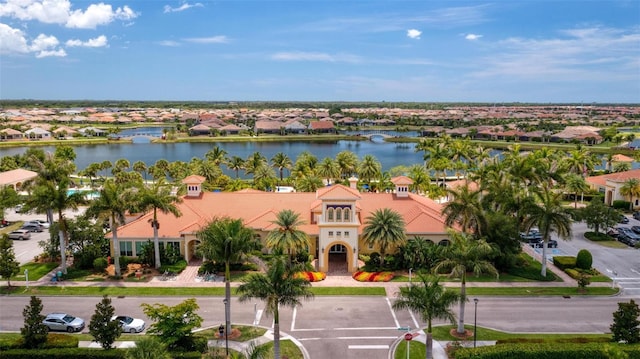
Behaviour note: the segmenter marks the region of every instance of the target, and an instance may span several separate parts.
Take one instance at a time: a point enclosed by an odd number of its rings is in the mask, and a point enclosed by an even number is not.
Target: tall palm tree
[[[86,212],[87,216],[95,218],[104,217],[108,218],[112,234],[112,246],[114,254],[114,267],[116,276],[121,276],[120,261],[120,251],[117,232],[118,226],[125,224],[125,213],[131,200],[127,196],[128,192],[123,185],[119,185],[112,179],[107,179],[99,193],[99,197],[95,198],[89,206]]]
[[[640,179],[636,178],[630,178],[625,181],[620,189],[620,194],[624,196],[629,196],[630,210],[634,209],[633,199],[640,197]]]
[[[197,233],[197,237],[201,242],[199,250],[203,255],[203,257],[217,262],[223,262],[225,266],[225,298],[228,303],[225,308],[225,317],[227,320],[225,324],[225,333],[231,333],[230,307],[231,303],[230,299],[231,295],[230,284],[230,264],[238,262],[255,247],[255,242],[254,231],[244,225],[241,219],[219,218],[211,221]]]
[[[151,210],[153,211],[153,217],[151,221],[151,225],[153,229],[154,241],[155,268],[159,268],[161,264],[159,244],[158,231],[160,225],[158,221],[157,214],[158,210],[166,214],[170,213],[177,217],[183,215],[176,204],[182,202],[181,198],[173,194],[170,186],[166,184],[164,178],[160,178],[159,180],[150,185],[142,185],[138,190],[136,197],[136,202],[133,207],[139,211],[145,212]]]
[[[547,259],[546,254],[549,240],[552,233],[557,233],[561,238],[566,239],[570,238],[572,230],[571,226],[572,222],[571,215],[562,204],[562,192],[555,193],[544,186],[541,190],[536,191],[534,196],[535,201],[528,204],[525,209],[525,216],[523,223],[526,232],[534,226],[538,227],[543,239],[541,276],[546,277]]]
[[[267,159],[259,152],[255,152],[249,156],[244,163],[245,174],[253,174],[261,167],[267,165]]]
[[[444,286],[440,285],[438,277],[430,277],[423,274],[418,274],[418,284],[413,283],[398,292],[398,299],[396,299],[392,306],[394,310],[406,309],[418,313],[423,321],[427,322],[426,338],[426,358],[431,359],[433,354],[432,320],[437,319],[447,320],[452,323],[455,323],[455,315],[451,309],[451,306],[461,301],[463,296],[455,292],[446,290]]]
[[[271,221],[277,228],[269,232],[266,238],[265,243],[267,247],[281,253],[287,253],[290,257],[298,252],[307,248],[310,244],[309,239],[306,233],[298,228],[305,223],[301,218],[299,214],[289,209],[285,209],[277,213],[275,220]]]
[[[336,161],[340,169],[342,179],[352,176],[355,173],[358,166],[358,158],[356,154],[350,151],[347,150],[339,152],[336,156]]]
[[[226,164],[229,169],[234,171],[235,173],[235,177],[238,178],[239,176],[239,170],[244,169],[245,163],[244,159],[242,157],[236,156],[232,156]]]
[[[565,180],[565,187],[569,192],[574,194],[574,208],[577,208],[578,194],[583,193],[589,190],[589,186],[585,180],[583,176],[570,173]]]
[[[387,249],[391,245],[401,245],[406,241],[405,224],[404,220],[400,214],[388,208],[376,210],[373,214],[366,218],[365,225],[362,234],[362,238],[365,243],[371,245],[378,245],[382,259],[383,265]]]
[[[434,266],[434,273],[441,273],[448,270],[450,277],[460,278],[461,282],[461,288],[460,292],[462,300],[460,300],[459,317],[457,331],[460,335],[464,333],[464,313],[466,298],[466,280],[467,272],[471,271],[477,276],[484,274],[490,274],[498,277],[498,272],[492,263],[485,259],[494,252],[494,248],[484,240],[476,240],[466,234],[450,231],[451,244],[444,251],[444,259]]]
[[[282,152],[277,152],[271,159],[272,166],[278,169],[279,173],[279,178],[282,183],[284,171],[286,168],[287,170],[291,169],[292,165],[292,161],[287,154],[286,154]]]
[[[266,274],[252,274],[245,278],[237,289],[240,302],[247,302],[254,298],[265,301],[265,313],[273,315],[274,321],[274,359],[281,359],[280,346],[280,334],[279,311],[280,306],[293,307],[301,305],[300,298],[307,299],[313,298],[313,293],[309,290],[310,284],[307,280],[296,276],[297,268],[288,266],[285,259],[276,256],[270,264]]]
[[[147,165],[142,161],[137,161],[133,163],[132,168],[135,171],[139,173],[143,177],[144,181],[146,181],[147,167]]]
[[[486,220],[484,216],[484,212],[480,200],[480,191],[470,189],[467,183],[456,188],[446,190],[452,199],[444,205],[442,212],[445,216],[445,224],[450,227],[457,223],[459,223],[463,232],[468,233],[472,232],[478,235],[482,235],[482,229],[485,228]]]
[[[302,192],[316,192],[319,188],[323,187],[322,179],[312,174],[308,175],[301,176],[296,179],[295,186],[296,190]]]
[[[316,171],[317,175],[325,179],[327,184],[331,184],[333,179],[340,177],[340,169],[338,163],[330,157],[325,157],[320,163]]]
[[[223,149],[218,146],[215,146],[214,148],[210,150],[205,154],[205,158],[210,161],[214,163],[217,167],[218,166],[225,161],[225,158],[227,154],[227,151]]]
[[[358,175],[362,181],[368,184],[374,179],[380,175],[382,171],[382,167],[380,163],[373,155],[367,154],[363,158],[358,167]]]

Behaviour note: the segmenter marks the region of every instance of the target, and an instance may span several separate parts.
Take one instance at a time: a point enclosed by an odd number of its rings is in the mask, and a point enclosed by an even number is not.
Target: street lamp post
[[[409,268],[409,283],[413,282],[412,281],[412,268]]]
[[[226,297],[223,301],[225,308],[225,328],[224,332],[225,338],[225,343],[226,355],[228,358],[229,354],[228,335],[229,335],[228,331],[229,329],[228,322],[229,324],[228,307],[229,303]]]
[[[474,298],[474,340],[474,348],[476,348],[477,342],[477,308],[479,300],[478,298]]]

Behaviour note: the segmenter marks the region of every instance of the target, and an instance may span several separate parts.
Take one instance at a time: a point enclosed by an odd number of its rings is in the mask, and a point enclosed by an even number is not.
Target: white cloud
[[[474,41],[477,40],[483,36],[484,35],[472,34],[467,34],[465,37],[466,40]]]
[[[225,43],[229,42],[228,38],[227,37],[223,35],[219,35],[219,36],[206,37],[200,38],[188,38],[184,40],[188,42],[198,43],[202,43],[206,44],[213,43]]]
[[[195,7],[203,7],[205,6],[201,3],[197,3],[191,4],[185,2],[181,5],[179,7],[173,8],[169,5],[165,5],[164,8],[164,13],[179,12]]]
[[[162,46],[175,47],[180,46],[180,43],[176,41],[170,40],[163,40],[165,41],[161,41],[157,43]]]
[[[29,47],[30,52],[36,53],[36,57],[40,58],[53,56],[62,57],[66,56],[66,52],[62,49],[58,49],[59,41],[55,36],[49,35],[40,34],[36,39],[34,39]]]
[[[12,28],[6,24],[0,23],[0,54],[19,53],[28,53],[29,49],[27,43],[27,41],[24,34],[21,30]]]
[[[304,61],[327,62],[340,62],[357,63],[362,62],[360,58],[354,55],[346,54],[341,54],[333,55],[325,53],[313,52],[281,52],[271,55],[271,60],[284,61]]]
[[[107,39],[105,35],[102,35],[98,37],[84,42],[80,40],[76,39],[66,41],[65,45],[68,47],[103,47],[108,46],[108,44]]]
[[[114,10],[111,5],[102,3],[94,4],[89,5],[85,11],[80,9],[72,10],[70,0],[8,0],[0,6],[0,17],[10,17],[25,21],[38,21],[44,23],[52,23],[64,25],[70,28],[74,28],[95,29],[97,26],[109,24],[115,20],[131,20],[137,17],[137,13],[127,6],[119,7]]]
[[[409,38],[416,39],[420,39],[422,32],[416,29],[411,29],[407,30],[407,35]]]

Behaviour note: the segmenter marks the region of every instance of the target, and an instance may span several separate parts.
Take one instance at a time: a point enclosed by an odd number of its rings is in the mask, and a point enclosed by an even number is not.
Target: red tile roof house
[[[23,169],[16,169],[14,170],[6,171],[0,173],[0,187],[10,186],[17,191],[21,190],[25,182],[29,181],[36,178],[38,174],[35,172]]]
[[[0,140],[16,140],[23,139],[24,137],[23,133],[17,130],[10,128],[5,128],[7,129],[0,130]]]
[[[629,197],[620,194],[620,189],[628,179],[634,178],[640,180],[640,168],[628,171],[620,172],[602,175],[589,177],[586,178],[586,182],[591,186],[591,188],[605,195],[604,201],[607,205],[611,206],[614,201],[618,200],[629,201]],[[640,198],[636,197],[632,199],[634,209],[640,208]]]
[[[314,133],[334,133],[336,132],[335,127],[332,121],[311,121],[309,125],[309,129]]]
[[[441,211],[441,205],[428,198],[411,193],[408,189],[412,182],[407,177],[397,177],[391,180],[397,185],[394,193],[360,193],[356,188],[357,178],[350,179],[351,186],[337,185],[322,188],[315,192],[298,192],[282,193],[247,190],[235,192],[202,192],[203,177],[192,175],[182,180],[188,190],[181,203],[176,204],[182,213],[180,217],[158,212],[159,238],[163,246],[176,246],[187,261],[192,258],[199,242],[195,234],[215,217],[241,218],[245,225],[255,230],[262,240],[276,227],[273,223],[278,212],[284,209],[290,209],[299,214],[305,223],[299,228],[308,234],[310,241],[309,253],[318,258],[318,269],[325,272],[333,269],[346,267],[349,272],[357,271],[358,255],[379,251],[378,247],[365,244],[361,237],[367,218],[379,209],[389,208],[399,213],[405,221],[407,238],[411,239],[417,236],[435,243],[445,244],[448,239],[447,227]],[[153,229],[148,225],[153,213],[147,213],[118,228],[120,255],[137,256],[144,244],[153,239]],[[392,253],[396,248],[389,248],[387,252]]]

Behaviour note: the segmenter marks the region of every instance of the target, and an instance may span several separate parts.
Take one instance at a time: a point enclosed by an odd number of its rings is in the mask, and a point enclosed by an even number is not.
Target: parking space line
[[[385,299],[387,303],[390,310],[392,316],[394,320],[396,327],[400,327],[400,325],[393,309],[390,301],[388,297],[385,298]]]
[[[389,345],[349,345],[348,348],[349,349],[389,349]]]
[[[293,331],[295,330],[295,323],[297,315],[297,307],[296,305],[293,309],[293,313],[292,317],[291,326],[290,330]]]
[[[414,324],[414,328],[418,328],[420,327],[414,314],[413,311],[410,310],[409,312]]]

